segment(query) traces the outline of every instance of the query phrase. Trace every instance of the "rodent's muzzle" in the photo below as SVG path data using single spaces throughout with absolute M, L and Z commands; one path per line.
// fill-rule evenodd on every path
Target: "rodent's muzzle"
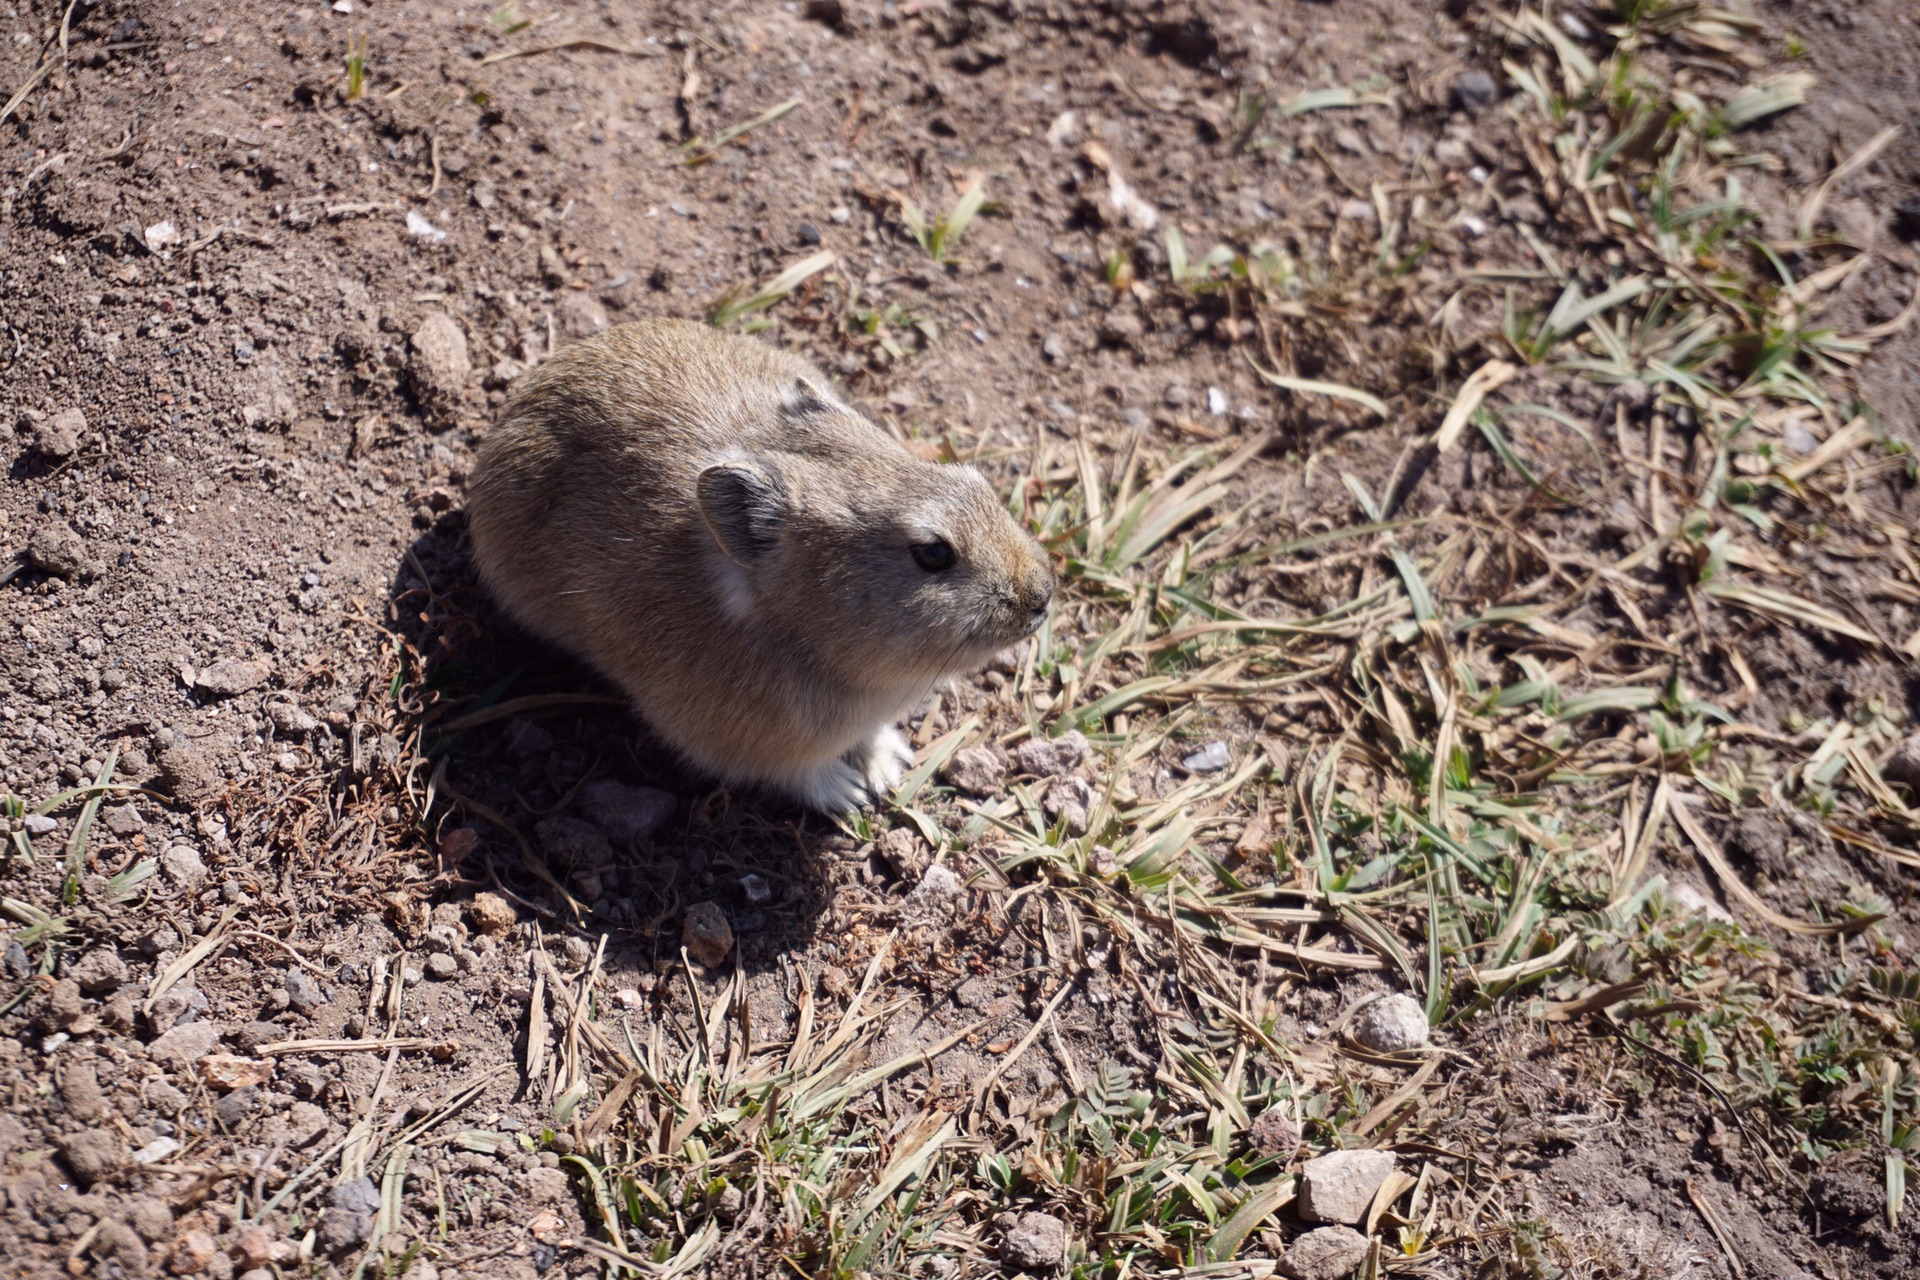
M 1025 625 L 1023 634 L 1030 634 L 1039 629 L 1046 619 L 1055 590 L 1054 575 L 1044 565 L 1037 567 L 1024 584 L 1017 605 L 1024 610 Z

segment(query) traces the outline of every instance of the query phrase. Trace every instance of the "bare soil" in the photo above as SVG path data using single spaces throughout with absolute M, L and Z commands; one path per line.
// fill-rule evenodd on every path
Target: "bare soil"
M 1003 1064 L 1052 997 L 1061 921 L 987 883 L 932 906 L 916 896 L 932 851 L 913 834 L 875 840 L 685 773 L 588 673 L 511 630 L 488 606 L 466 562 L 459 508 L 474 449 L 512 380 L 560 346 L 637 315 L 705 316 L 725 294 L 825 247 L 845 284 L 815 282 L 767 313 L 764 337 L 812 356 L 903 437 L 972 457 L 1010 486 L 1042 442 L 1143 431 L 1167 446 L 1272 439 L 1238 484 L 1272 528 L 1303 537 L 1356 520 L 1344 472 L 1385 493 L 1407 442 L 1436 423 L 1457 366 L 1435 359 L 1416 289 L 1362 313 L 1317 312 L 1284 339 L 1300 374 L 1363 384 L 1395 408 L 1388 420 L 1266 387 L 1249 362 L 1250 318 L 1115 293 L 1101 267 L 1117 246 L 1164 270 L 1162 241 L 1123 226 L 1089 142 L 1198 248 L 1271 222 L 1305 229 L 1339 255 L 1364 252 L 1374 187 L 1488 171 L 1481 236 L 1438 236 L 1419 273 L 1528 263 L 1522 229 L 1546 231 L 1506 118 L 1457 106 L 1460 73 L 1498 70 L 1475 3 L 1062 3 L 521 4 L 534 26 L 507 36 L 486 7 L 399 0 L 205 5 L 0 3 L 0 97 L 26 82 L 49 35 L 68 50 L 0 128 L 0 437 L 10 469 L 0 514 L 0 775 L 30 803 L 113 771 L 77 881 L 62 890 L 80 805 L 62 806 L 0 870 L 0 893 L 65 919 L 52 972 L 8 933 L 0 985 L 0 1271 L 23 1276 L 350 1272 L 366 1239 L 331 1198 L 339 1145 L 364 1120 L 379 1142 L 452 1101 L 447 1122 L 422 1134 L 398 1237 L 432 1244 L 409 1275 L 589 1275 L 602 1259 L 568 1244 L 597 1230 L 553 1143 L 555 992 L 588 993 L 642 1043 L 739 981 L 760 1041 L 791 1035 L 805 997 L 843 1010 L 872 970 L 889 1011 L 874 1063 L 978 1032 L 855 1105 L 881 1131 L 913 1105 L 961 1104 L 996 1070 L 1007 1143 L 1107 1060 L 1151 1071 L 1176 974 L 1148 969 L 1084 984 L 1027 1053 Z M 1499 1185 L 1511 1238 L 1442 1241 L 1426 1272 L 1525 1274 L 1529 1231 L 1584 1243 L 1593 1275 L 1896 1277 L 1920 1249 L 1913 1221 L 1885 1225 L 1878 1154 L 1854 1153 L 1783 1183 L 1741 1147 L 1738 1120 L 1683 1072 L 1606 1034 L 1495 1014 L 1446 1046 L 1449 1116 L 1409 1145 L 1444 1156 L 1470 1199 Z M 1822 89 L 1768 130 L 1780 211 L 1885 124 L 1920 120 L 1920 25 L 1902 0 L 1759 5 L 1804 40 Z M 1832 220 L 1877 257 L 1841 287 L 1850 324 L 1884 322 L 1906 303 L 1915 263 L 1895 206 L 1920 197 L 1920 135 L 1910 130 L 1833 203 Z M 1805 637 L 1747 650 L 1765 721 L 1811 705 L 1844 717 L 1876 697 L 1920 714 L 1913 668 Z M 1920 942 L 1911 870 L 1791 830 L 1721 837 L 1784 911 L 1815 897 L 1806 877 L 1871 883 Z M 1308 1044 L 1385 976 L 1333 971 L 1279 978 L 1258 964 L 1283 1036 Z M 1604 512 L 1633 480 L 1569 452 L 1545 479 L 1591 500 L 1543 525 L 1541 556 L 1612 544 Z M 1515 484 L 1484 456 L 1453 455 L 1404 485 L 1403 515 L 1515 504 Z M 1907 329 L 1866 359 L 1860 385 L 1894 433 L 1920 441 L 1920 330 Z M 604 779 L 667 793 L 671 819 L 610 845 L 550 820 L 595 817 L 582 788 Z M 1393 104 L 1267 121 L 1251 147 L 1234 117 L 1240 94 L 1371 83 Z M 994 204 L 943 267 L 900 231 L 899 197 L 942 211 L 981 172 Z M 1018 717 L 1006 673 L 983 673 L 943 695 L 914 728 L 923 748 L 973 712 L 1005 726 Z M 774 1276 L 803 1250 L 740 1212 L 703 1273 Z M 1911 604 L 1849 586 L 1857 564 L 1831 557 L 1820 590 L 1901 638 L 1920 625 Z M 1351 595 L 1335 571 L 1285 579 L 1247 607 L 1311 614 Z M 737 948 L 712 970 L 682 960 L 688 906 L 719 903 Z M 420 727 L 442 703 L 530 698 L 526 709 L 454 731 Z M 680 148 L 793 97 L 802 104 L 693 165 Z M 1611 421 L 1603 390 L 1542 381 L 1536 394 L 1577 419 Z M 845 321 L 851 292 L 862 307 L 898 306 L 893 351 Z M 1266 730 L 1248 713 L 1222 709 L 1192 733 L 1244 745 Z M 1464 331 L 1498 337 L 1498 297 L 1484 290 L 1462 302 Z M 1920 496 L 1891 472 L 1870 497 L 1913 526 Z M 233 1086 L 207 1057 L 271 1062 L 266 1078 Z M 115 904 L 106 881 L 148 857 L 157 872 Z M 366 37 L 365 94 L 348 101 L 347 46 Z M 1539 564 L 1487 564 L 1488 594 L 1532 573 Z M 1000 1274 L 991 1256 L 968 1255 L 944 1276 Z M 68 564 L 30 542 L 65 529 Z M 1725 660 L 1706 642 L 1686 659 L 1705 673 Z M 571 914 L 549 876 L 591 909 Z

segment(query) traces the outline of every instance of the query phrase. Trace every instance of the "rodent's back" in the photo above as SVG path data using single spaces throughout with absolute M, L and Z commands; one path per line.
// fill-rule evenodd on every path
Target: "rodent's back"
M 871 451 L 905 453 L 893 438 L 854 415 L 842 418 L 811 446 L 778 412 L 796 382 L 821 377 L 809 362 L 764 343 L 722 333 L 702 324 L 672 319 L 628 323 L 566 349 L 519 381 L 482 449 L 469 490 L 469 525 L 476 561 L 503 604 L 531 628 L 577 651 L 583 612 L 573 597 L 606 589 L 604 563 L 623 565 L 634 593 L 660 599 L 699 596 L 708 541 L 695 497 L 696 476 L 717 458 L 739 453 Z

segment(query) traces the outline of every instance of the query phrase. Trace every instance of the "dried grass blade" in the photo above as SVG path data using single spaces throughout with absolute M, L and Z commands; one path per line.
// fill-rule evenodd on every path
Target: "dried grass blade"
M 1683 798 L 1677 798 L 1671 809 L 1672 815 L 1730 895 L 1754 914 L 1776 928 L 1801 936 L 1827 937 L 1858 932 L 1878 922 L 1882 917 L 1876 915 L 1828 924 L 1814 924 L 1788 917 L 1774 910 L 1740 879 L 1715 841 L 1708 835 Z
M 1782 476 L 1797 484 L 1802 483 L 1840 457 L 1871 442 L 1873 435 L 1872 427 L 1864 417 L 1856 417 L 1802 458 L 1781 470 Z
M 944 764 L 948 762 L 978 725 L 978 717 L 971 715 L 926 748 L 922 762 L 905 776 L 896 790 L 893 800 L 894 806 L 904 809 L 910 804 Z
M 1380 399 L 1364 391 L 1338 383 L 1300 378 L 1267 370 L 1249 357 L 1249 364 L 1262 379 L 1279 388 L 1299 393 L 1342 399 L 1358 404 L 1382 418 L 1389 417 L 1388 406 Z
M 181 980 L 209 955 L 230 940 L 226 930 L 241 908 L 237 905 L 229 907 L 205 937 L 177 959 L 155 978 L 142 1011 L 150 1014 L 160 996 Z
M 1886 644 L 1881 638 L 1831 610 L 1788 593 L 1728 579 L 1712 579 L 1702 589 L 1711 597 L 1737 605 L 1787 623 L 1820 629 L 1878 647 Z
M 1434 447 L 1442 454 L 1454 447 L 1468 422 L 1488 394 L 1516 376 L 1520 371 L 1518 366 L 1496 358 L 1488 361 L 1466 379 L 1434 436 Z
M 873 1188 L 861 1202 L 855 1214 L 855 1222 L 864 1221 L 906 1182 L 923 1174 L 927 1166 L 943 1147 L 956 1136 L 954 1116 L 931 1110 L 915 1117 L 897 1141 L 891 1158 Z
M 531 47 L 499 51 L 483 58 L 477 65 L 482 67 L 509 59 L 577 48 L 584 48 L 632 57 L 649 58 L 665 56 L 661 51 L 626 46 L 589 38 L 574 38 Z

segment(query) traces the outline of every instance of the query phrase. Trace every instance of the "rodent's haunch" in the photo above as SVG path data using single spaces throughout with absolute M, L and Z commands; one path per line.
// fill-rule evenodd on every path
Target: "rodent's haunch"
M 1013 519 L 975 468 L 925 462 L 841 401 L 809 362 L 760 342 L 677 320 L 625 324 L 561 352 L 519 382 L 480 452 L 466 512 L 481 577 L 507 611 L 529 629 L 591 662 L 622 686 L 657 733 L 696 767 L 734 782 L 760 783 L 820 810 L 841 811 L 891 791 L 912 757 L 894 723 L 942 677 L 974 666 L 1039 627 L 1055 584 L 1045 553 Z

